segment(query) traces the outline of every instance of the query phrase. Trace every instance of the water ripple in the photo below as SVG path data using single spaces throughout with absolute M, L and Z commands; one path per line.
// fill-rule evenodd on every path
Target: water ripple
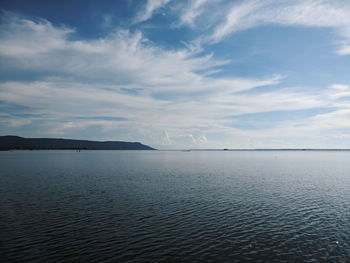
M 124 152 L 104 151 L 58 154 L 43 152 L 22 152 L 0 153 L 0 198 L 1 202 L 0 227 L 0 262 L 7 262 L 317 262 L 350 262 L 350 192 L 350 168 L 345 165 L 349 159 L 349 152 L 192 152 Z

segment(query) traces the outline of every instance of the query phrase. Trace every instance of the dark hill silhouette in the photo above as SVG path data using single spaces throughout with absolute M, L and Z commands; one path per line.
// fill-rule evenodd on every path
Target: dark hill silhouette
M 137 142 L 111 141 L 105 141 L 101 142 L 99 141 L 79 140 L 67 139 L 45 138 L 25 138 L 17 136 L 0 136 L 0 150 L 25 149 L 33 150 L 54 149 L 76 149 L 99 150 L 155 150 L 155 149 Z

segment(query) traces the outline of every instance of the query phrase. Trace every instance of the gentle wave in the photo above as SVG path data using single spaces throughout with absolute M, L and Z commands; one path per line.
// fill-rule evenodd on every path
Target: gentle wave
M 17 152 L 1 153 L 0 164 L 1 231 L 0 254 L 1 262 L 350 262 L 350 169 L 347 164 L 350 156 L 348 152 L 151 152 L 114 152 L 94 151 L 77 153 L 68 151 L 60 154 L 45 152 Z

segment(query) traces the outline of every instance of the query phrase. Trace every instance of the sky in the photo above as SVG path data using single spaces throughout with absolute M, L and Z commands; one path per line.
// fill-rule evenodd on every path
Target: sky
M 346 0 L 98 0 L 52 1 L 41 0 L 0 0 L 0 135 L 17 135 L 25 137 L 44 137 L 103 140 L 138 141 L 159 149 L 208 148 L 232 148 L 243 149 L 266 148 L 350 148 L 350 1 Z

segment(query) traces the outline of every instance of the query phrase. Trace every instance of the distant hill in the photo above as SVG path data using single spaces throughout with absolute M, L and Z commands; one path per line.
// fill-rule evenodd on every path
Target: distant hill
M 25 138 L 17 136 L 0 136 L 0 150 L 10 150 L 15 149 L 30 150 L 59 149 L 75 149 L 98 150 L 155 150 L 155 149 L 137 142 L 111 141 L 104 141 L 102 142 L 98 141 L 80 140 L 66 139 L 44 138 Z

